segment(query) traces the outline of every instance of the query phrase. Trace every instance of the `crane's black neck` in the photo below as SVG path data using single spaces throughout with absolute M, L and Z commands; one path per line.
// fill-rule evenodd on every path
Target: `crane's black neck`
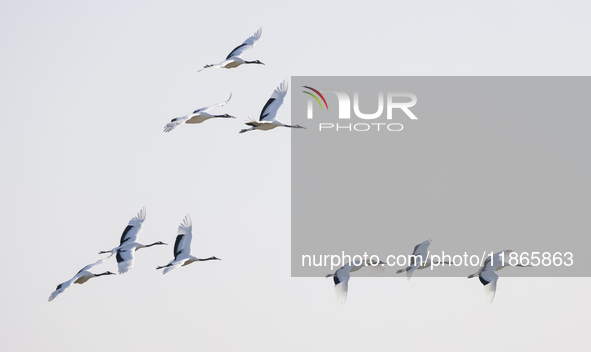
M 96 274 L 94 274 L 94 277 L 100 277 L 98 276 L 109 275 L 113 273 L 107 271 L 107 272 Z
M 205 261 L 218 259 L 214 256 L 211 257 L 203 259 L 197 259 L 200 261 Z
M 155 245 L 164 244 L 161 242 L 157 242 L 147 245 L 146 245 L 141 248 L 145 248 L 150 247 Z

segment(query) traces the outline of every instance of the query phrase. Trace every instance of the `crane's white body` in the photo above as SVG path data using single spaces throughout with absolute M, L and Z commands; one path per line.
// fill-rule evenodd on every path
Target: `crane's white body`
M 162 274 L 165 274 L 172 270 L 182 266 L 188 265 L 196 261 L 219 260 L 219 258 L 213 257 L 202 259 L 190 255 L 192 238 L 192 222 L 188 213 L 179 226 L 173 250 L 174 258 L 166 265 L 158 267 L 156 269 L 164 269 Z
M 223 106 L 229 102 L 232 96 L 231 93 L 228 100 L 209 106 L 201 108 L 196 110 L 192 113 L 184 116 L 172 119 L 171 122 L 167 123 L 164 128 L 164 132 L 169 132 L 181 125 L 186 123 L 189 124 L 198 124 L 210 119 L 215 118 L 236 118 L 227 114 L 219 115 L 210 114 L 210 110 L 214 108 Z
M 206 68 L 227 68 L 225 69 L 235 68 L 247 62 L 242 58 L 237 56 L 229 59 L 227 59 L 217 64 L 210 65 L 198 71 L 199 72 Z
M 228 69 L 235 68 L 244 64 L 264 64 L 258 60 L 252 61 L 247 61 L 242 58 L 242 55 L 248 50 L 253 48 L 256 42 L 260 39 L 262 32 L 262 28 L 259 28 L 254 34 L 245 40 L 242 44 L 238 46 L 229 54 L 225 60 L 219 63 L 203 66 L 205 67 L 196 72 L 200 72 L 207 68 L 223 68 Z
M 121 248 L 125 245 L 130 243 L 137 242 L 137 239 L 142 229 L 144 222 L 146 218 L 146 210 L 144 206 L 130 221 L 127 226 L 124 230 L 121 236 L 119 246 L 116 247 L 109 251 L 102 251 L 98 254 L 109 253 L 114 254 Z
M 129 222 L 128 225 L 124 230 L 120 239 L 120 245 L 109 251 L 101 251 L 99 254 L 107 253 L 116 254 L 116 258 L 118 265 L 118 270 L 119 274 L 123 274 L 133 268 L 136 250 L 149 247 L 156 245 L 167 245 L 164 243 L 159 241 L 148 245 L 140 244 L 137 240 L 146 218 L 146 210 L 144 206 Z
M 429 239 L 420 243 L 421 244 L 416 245 L 410 258 L 410 262 L 408 266 L 404 269 L 398 270 L 397 273 L 398 274 L 406 271 L 408 280 L 412 277 L 413 272 L 417 269 L 423 269 L 427 267 L 431 266 L 431 261 L 428 257 L 428 248 L 432 241 L 433 240 Z
M 258 121 L 253 120 L 245 124 L 252 127 L 247 129 L 242 129 L 239 133 L 255 130 L 261 130 L 265 131 L 273 129 L 277 127 L 304 128 L 304 127 L 297 125 L 290 125 L 284 124 L 277 120 L 276 117 L 279 109 L 283 103 L 288 90 L 288 82 L 286 78 L 274 91 L 262 110 Z
M 111 257 L 111 255 L 102 259 L 101 259 L 94 263 L 88 265 L 83 268 L 71 279 L 58 285 L 56 289 L 49 297 L 48 301 L 50 302 L 63 292 L 73 284 L 82 284 L 86 282 L 90 279 L 96 277 L 104 275 L 110 275 L 114 274 L 108 271 L 103 273 L 98 274 L 94 274 L 88 270 L 92 269 L 95 266 L 100 264 Z

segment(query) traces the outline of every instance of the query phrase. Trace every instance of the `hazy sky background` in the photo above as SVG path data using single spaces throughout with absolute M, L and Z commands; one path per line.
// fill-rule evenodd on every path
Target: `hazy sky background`
M 307 75 L 590 75 L 590 5 L 581 1 L 461 1 L 319 2 L 315 1 L 279 2 L 111 1 L 1 1 L 0 6 L 0 114 L 0 152 L 4 165 L 0 190 L 2 248 L 0 262 L 4 270 L 0 334 L 0 349 L 8 351 L 68 351 L 205 349 L 221 351 L 336 350 L 406 349 L 421 350 L 511 349 L 534 350 L 581 350 L 587 343 L 590 279 L 502 278 L 493 305 L 485 303 L 482 286 L 475 279 L 455 278 L 430 279 L 352 278 L 347 305 L 341 306 L 334 301 L 333 284 L 328 278 L 290 278 L 290 130 L 237 134 L 248 115 L 256 117 L 276 86 L 287 76 Z M 49 304 L 46 299 L 58 284 L 71 278 L 80 268 L 101 258 L 96 252 L 115 247 L 126 224 L 145 205 L 148 214 L 139 242 L 150 243 L 160 240 L 171 244 L 138 251 L 135 268 L 125 275 L 101 277 L 70 288 Z M 164 275 L 154 269 L 172 259 L 172 248 L 179 223 L 188 212 L 193 219 L 193 255 L 200 257 L 218 256 L 223 261 L 196 263 Z M 215 111 L 240 117 L 182 126 L 167 134 L 161 131 L 167 122 L 201 107 L 226 100 L 232 91 L 231 103 Z M 262 38 L 244 58 L 267 63 L 223 70 L 196 71 L 204 65 L 218 62 L 262 26 Z M 290 122 L 288 98 L 277 118 Z M 94 269 L 116 271 L 114 259 Z

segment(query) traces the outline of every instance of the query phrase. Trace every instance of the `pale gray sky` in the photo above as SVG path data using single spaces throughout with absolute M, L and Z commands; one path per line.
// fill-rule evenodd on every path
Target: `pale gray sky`
M 0 324 L 0 349 L 8 351 L 69 351 L 201 349 L 224 351 L 312 351 L 376 349 L 453 350 L 506 348 L 528 350 L 581 349 L 586 340 L 590 278 L 501 278 L 494 304 L 485 303 L 480 283 L 462 278 L 422 279 L 352 278 L 347 304 L 337 306 L 329 278 L 290 278 L 290 130 L 237 134 L 247 116 L 256 116 L 277 85 L 288 76 L 309 75 L 589 75 L 590 4 L 579 1 L 461 1 L 319 2 L 315 1 L 279 2 L 111 1 L 1 1 L 0 6 L 0 114 L 0 153 L 4 163 L 0 193 L 2 247 L 0 261 L 4 271 Z M 49 304 L 46 300 L 56 285 L 71 278 L 80 268 L 99 259 L 97 252 L 115 247 L 128 220 L 145 205 L 148 214 L 140 240 L 143 244 L 161 240 L 172 245 L 180 222 L 188 212 L 194 222 L 193 254 L 199 257 L 218 256 L 223 261 L 192 264 L 164 276 L 153 268 L 172 259 L 172 246 L 159 246 L 137 252 L 136 267 L 125 275 L 100 278 L 70 288 Z M 240 117 L 236 120 L 215 120 L 162 133 L 168 120 L 225 99 L 233 92 L 231 103 L 218 110 Z M 244 57 L 266 63 L 229 70 L 196 71 L 204 65 L 218 62 L 260 27 L 264 29 L 259 43 Z M 289 98 L 277 118 L 289 122 Z M 95 269 L 116 270 L 114 260 Z

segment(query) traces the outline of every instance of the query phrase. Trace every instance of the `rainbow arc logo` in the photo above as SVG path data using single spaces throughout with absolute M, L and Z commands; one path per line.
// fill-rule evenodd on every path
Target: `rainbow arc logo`
M 314 94 L 307 91 L 301 91 L 311 96 L 317 101 L 321 108 L 322 110 L 323 108 L 322 104 L 318 98 L 318 96 L 321 98 L 325 105 L 327 110 L 328 110 L 328 108 L 327 103 L 323 95 L 317 90 L 311 87 L 307 86 L 302 86 L 312 91 L 318 95 L 317 97 L 315 94 Z

